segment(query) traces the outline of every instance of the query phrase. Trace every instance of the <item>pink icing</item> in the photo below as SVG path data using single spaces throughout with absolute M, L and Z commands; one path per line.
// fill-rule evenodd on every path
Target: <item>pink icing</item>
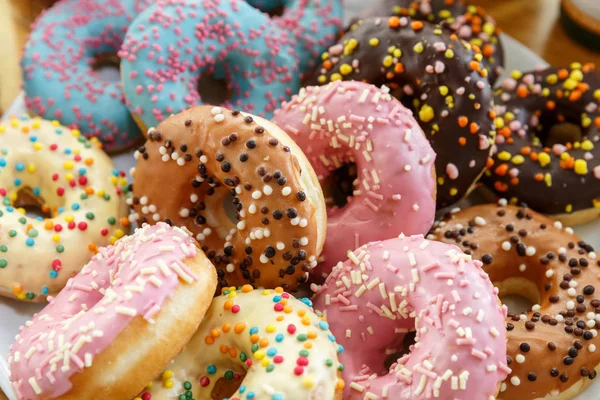
M 434 192 L 436 185 L 433 173 L 435 154 L 411 112 L 389 94 L 387 88 L 381 89 L 369 84 L 354 81 L 342 82 L 338 81 L 322 87 L 307 87 L 276 112 L 272 121 L 287 132 L 304 151 L 322 182 L 344 162 L 356 162 L 358 178 L 354 187 L 355 193 L 343 208 L 332 207 L 328 209 L 328 229 L 323 255 L 324 261 L 318 268 L 326 274 L 338 260 L 346 258 L 347 251 L 369 242 L 396 236 L 400 233 L 411 234 L 427 233 L 433 221 L 435 212 Z
M 13 387 L 19 399 L 24 400 L 55 398 L 68 392 L 72 387 L 70 377 L 92 365 L 94 357 L 102 352 L 137 315 L 143 316 L 150 323 L 165 301 L 172 296 L 179 284 L 179 278 L 189 283 L 197 279 L 182 261 L 196 256 L 196 248 L 194 240 L 180 228 L 173 228 L 163 222 L 153 226 L 146 226 L 136 230 L 135 234 L 118 240 L 115 245 L 100 249 L 92 259 L 43 310 L 21 328 L 11 349 L 9 358 Z
M 346 382 L 344 399 L 382 398 L 411 399 L 438 398 L 444 400 L 493 399 L 499 384 L 507 375 L 506 352 L 505 307 L 500 307 L 497 292 L 482 269 L 481 262 L 472 260 L 455 246 L 427 240 L 422 235 L 392 239 L 363 246 L 349 254 L 350 260 L 336 266 L 324 285 L 317 292 L 314 308 L 325 312 L 332 332 L 345 349 L 339 359 L 345 366 L 343 376 Z M 405 333 L 416 330 L 416 343 L 410 347 L 410 353 L 403 356 L 385 373 L 384 360 L 401 348 Z

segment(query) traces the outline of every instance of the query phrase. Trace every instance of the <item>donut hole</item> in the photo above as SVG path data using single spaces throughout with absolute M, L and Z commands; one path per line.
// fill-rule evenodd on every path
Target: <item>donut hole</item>
M 283 5 L 280 1 L 266 0 L 252 0 L 247 3 L 254 8 L 268 15 L 272 18 L 275 17 L 279 17 L 283 15 L 285 9 Z
M 328 207 L 336 207 L 341 208 L 345 206 L 353 195 L 354 189 L 354 182 L 357 177 L 357 168 L 355 163 L 344 163 L 341 167 L 331 172 L 322 185 L 325 197 L 325 200 Z
M 93 56 L 91 67 L 99 79 L 108 82 L 120 82 L 120 60 L 116 53 L 101 53 Z
M 546 135 L 542 135 L 542 142 L 545 147 L 551 147 L 557 144 L 564 145 L 568 143 L 581 142 L 584 136 L 581 126 L 578 124 L 567 122 L 562 122 L 551 126 Z
M 51 209 L 46 205 L 44 200 L 40 196 L 36 195 L 32 189 L 28 187 L 24 187 L 17 192 L 17 197 L 13 203 L 14 208 L 24 208 L 26 216 L 33 218 L 40 218 L 44 219 L 48 218 L 52 218 Z
M 239 220 L 238 216 L 237 205 L 237 200 L 231 192 L 228 192 L 224 198 L 222 202 L 222 206 L 226 216 L 232 224 L 237 224 L 238 220 Z
M 384 364 L 385 369 L 382 373 L 389 371 L 390 367 L 400 358 L 410 352 L 410 346 L 415 345 L 416 331 L 414 331 L 406 334 L 403 339 L 402 344 L 402 348 L 398 351 L 390 355 L 385 359 Z
M 207 104 L 216 104 L 214 105 L 225 104 L 232 96 L 231 90 L 230 90 L 226 79 L 217 76 L 213 73 L 204 73 L 198 79 L 196 89 L 203 102 Z
M 217 380 L 215 384 L 211 393 L 211 400 L 217 400 L 228 399 L 232 397 L 241 385 L 243 379 L 243 375 L 238 373 L 233 373 L 233 371 L 227 371 L 232 373 L 232 378 L 222 377 Z
M 537 284 L 534 282 L 525 278 L 513 277 L 500 282 L 494 282 L 494 284 L 499 290 L 499 296 L 502 302 L 508 307 L 509 313 L 514 314 L 529 312 L 534 304 L 540 304 L 541 296 Z

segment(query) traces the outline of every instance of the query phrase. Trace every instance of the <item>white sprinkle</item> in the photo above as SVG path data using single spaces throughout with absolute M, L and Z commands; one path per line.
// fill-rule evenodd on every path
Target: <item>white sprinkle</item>
M 36 395 L 38 395 L 42 393 L 42 391 L 37 381 L 34 377 L 30 377 L 28 381 L 30 385 L 34 391 Z
M 588 350 L 593 353 L 594 352 L 596 351 L 596 346 L 593 344 L 592 344 L 588 346 Z
M 477 314 L 476 319 L 478 322 L 482 322 L 484 317 L 485 313 L 484 311 L 480 309 Z
M 415 283 L 419 282 L 419 273 L 417 269 L 416 268 L 412 268 L 414 269 L 411 269 L 412 278 L 412 282 Z
M 508 251 L 510 250 L 512 246 L 511 246 L 510 242 L 506 241 L 504 241 L 501 246 L 503 250 Z
M 282 190 L 282 195 L 284 196 L 288 196 L 292 191 L 291 187 L 287 186 L 285 186 Z
M 159 246 L 159 252 L 170 252 L 174 251 L 174 246 L 170 245 L 166 246 L 162 245 L 164 246 Z
M 171 263 L 171 269 L 173 269 L 178 276 L 187 283 L 189 284 L 193 282 L 193 278 L 186 273 L 182 269 L 177 263 L 173 263 L 172 265 Z
M 252 193 L 252 198 L 256 200 L 256 199 L 260 199 L 262 196 L 262 192 L 257 190 Z
M 536 248 L 532 246 L 528 246 L 526 250 L 526 255 L 528 256 L 532 256 L 536 254 Z
M 137 315 L 137 311 L 134 309 L 129 307 L 121 306 L 117 306 L 116 305 L 115 310 L 118 314 L 121 314 L 131 316 L 133 317 Z
M 227 263 L 226 270 L 229 274 L 230 273 L 234 272 L 235 268 L 234 264 L 230 263 L 228 265 Z
M 516 362 L 520 364 L 524 363 L 525 362 L 525 358 L 522 354 L 518 354 L 516 357 Z
M 520 380 L 517 376 L 513 376 L 512 378 L 511 376 L 510 382 L 515 386 L 519 386 L 520 384 Z
M 211 109 L 211 115 L 215 115 L 223 113 L 222 112 L 222 111 L 221 107 L 217 106 L 216 106 Z
M 547 278 L 551 278 L 554 274 L 555 273 L 554 270 L 550 269 L 548 269 L 545 274 Z
M 475 224 L 479 226 L 485 226 L 487 222 L 486 221 L 485 219 L 479 216 L 476 216 L 474 220 Z
M 566 305 L 568 310 L 573 310 L 575 307 L 575 303 L 571 300 L 569 300 Z
M 408 256 L 410 264 L 410 265 L 414 267 L 417 264 L 416 259 L 413 253 L 409 253 Z

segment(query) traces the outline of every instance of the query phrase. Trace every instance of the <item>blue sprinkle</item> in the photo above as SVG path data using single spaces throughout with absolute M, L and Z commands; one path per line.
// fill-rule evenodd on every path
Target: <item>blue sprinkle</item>
M 215 365 L 211 364 L 207 366 L 207 372 L 210 374 L 215 374 L 217 370 L 217 367 Z
M 47 286 L 43 286 L 42 289 L 42 294 L 47 295 L 49 292 L 49 290 Z
M 72 205 L 72 209 L 76 211 L 80 209 L 80 205 L 77 203 L 73 203 Z
M 33 190 L 34 195 L 39 196 L 40 196 L 41 192 L 40 188 L 39 187 L 35 187 Z
M 281 301 L 281 296 L 277 295 L 273 297 L 273 302 L 277 303 Z
M 14 210 L 15 209 L 11 206 L 8 206 L 6 209 L 7 212 L 13 212 Z
M 245 385 L 241 385 L 239 389 L 239 393 L 244 393 L 246 389 L 246 386 Z
M 119 170 L 115 169 L 114 170 L 113 168 L 112 173 L 115 177 L 118 177 L 119 175 Z
M 249 332 L 251 334 L 249 335 L 256 334 L 258 333 L 258 327 L 252 327 Z
M 32 142 L 36 142 L 37 140 L 37 136 L 30 136 L 30 141 Z
M 340 354 L 344 352 L 344 347 L 342 345 L 338 344 L 338 353 Z
M 29 118 L 27 115 L 23 114 L 23 116 L 22 114 L 20 118 L 22 121 L 26 121 L 30 119 Z
M 272 400 L 284 400 L 284 398 L 283 394 L 277 393 L 272 396 Z
M 50 278 L 54 279 L 58 276 L 58 272 L 54 270 L 51 270 L 49 273 Z
M 55 131 L 57 135 L 58 133 L 58 135 L 62 134 L 63 130 L 61 128 L 57 128 Z
M 60 214 L 64 212 L 64 207 L 59 207 L 57 211 L 58 211 L 58 214 Z
M 328 323 L 324 321 L 320 321 L 319 323 L 319 327 L 323 330 L 327 330 L 329 329 L 329 325 Z
M 66 149 L 65 150 L 65 154 L 70 155 L 72 152 L 72 150 L 68 148 Z
M 267 355 L 270 357 L 274 357 L 277 353 L 277 349 L 273 348 L 271 348 L 267 350 Z
M 6 160 L 4 158 L 0 158 L 0 167 L 4 167 L 8 164 L 6 164 Z
M 27 238 L 26 241 L 26 245 L 30 247 L 34 245 L 35 244 L 34 239 L 31 238 Z
M 39 221 L 43 222 L 44 220 L 45 219 L 41 216 L 37 216 L 34 218 L 38 221 Z
M 306 305 L 310 307 L 314 306 L 313 305 L 313 304 L 310 299 L 306 298 L 300 298 L 299 300 Z
M 14 185 L 16 186 L 20 186 L 21 184 L 21 179 L 18 179 L 18 178 L 14 180 Z
M 278 342 L 282 342 L 284 339 L 284 335 L 280 333 L 278 334 L 277 334 L 275 339 L 277 343 Z
M 334 335 L 330 333 L 329 335 L 328 333 L 328 337 L 331 342 L 335 342 L 336 340 Z
M 247 399 L 254 399 L 255 397 L 255 393 L 253 392 L 248 392 L 247 397 L 246 395 Z
M 24 164 L 19 162 L 20 163 L 17 163 L 15 167 L 18 172 L 20 172 L 24 170 L 25 169 L 25 165 Z
M 80 168 L 78 171 L 79 174 L 81 175 L 85 175 L 87 171 L 85 168 Z

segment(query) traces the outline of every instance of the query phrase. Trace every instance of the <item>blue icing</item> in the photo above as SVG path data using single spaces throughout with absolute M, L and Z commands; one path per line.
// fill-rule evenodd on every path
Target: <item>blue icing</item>
M 133 0 L 125 2 L 65 0 L 48 9 L 35 23 L 24 51 L 22 62 L 27 107 L 34 113 L 51 120 L 56 118 L 64 125 L 77 125 L 84 135 L 98 137 L 104 144 L 105 150 L 112 151 L 129 146 L 140 136 L 140 131 L 122 100 L 122 88 L 120 82 L 102 80 L 89 63 L 98 54 L 115 54 L 119 49 L 127 27 L 133 18 L 149 5 L 153 0 Z
M 299 90 L 301 74 L 309 70 L 305 67 L 312 61 L 319 60 L 318 55 L 328 46 L 323 36 L 313 40 L 300 40 L 306 35 L 298 35 L 297 30 L 305 31 L 296 23 L 296 28 L 289 29 L 290 19 L 286 17 L 287 27 L 281 30 L 285 22 L 270 21 L 269 15 L 259 12 L 245 1 L 223 0 L 218 1 L 219 14 L 209 2 L 198 0 L 190 0 L 184 5 L 159 2 L 139 15 L 129 28 L 126 40 L 120 53 L 122 58 L 121 71 L 124 77 L 124 92 L 133 114 L 141 120 L 146 127 L 154 127 L 170 115 L 188 107 L 205 104 L 197 88 L 200 77 L 212 75 L 216 79 L 226 80 L 230 98 L 222 105 L 269 118 L 281 103 Z M 318 27 L 315 36 L 324 35 L 333 40 L 340 24 L 341 11 L 340 0 L 323 0 L 319 2 L 311 1 L 305 13 L 293 8 L 288 9 L 289 16 L 300 15 L 296 20 L 313 28 L 313 24 Z M 336 23 L 321 21 L 316 15 L 323 8 L 330 9 Z M 316 56 L 304 57 L 300 49 L 308 48 Z M 291 7 L 300 7 L 302 0 L 284 2 Z M 159 38 L 148 33 L 157 28 Z M 322 46 L 314 45 L 315 41 L 324 42 Z M 191 10 L 196 14 L 193 18 L 189 17 Z M 169 65 L 159 61 L 169 59 Z

